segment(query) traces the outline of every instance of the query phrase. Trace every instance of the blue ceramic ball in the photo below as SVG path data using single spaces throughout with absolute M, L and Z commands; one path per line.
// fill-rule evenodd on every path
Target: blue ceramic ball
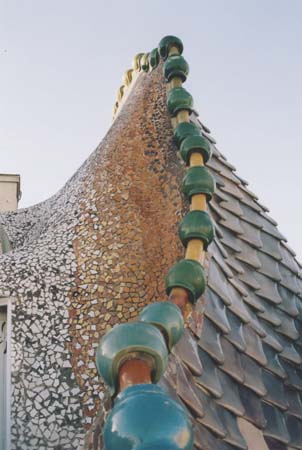
M 104 427 L 104 444 L 105 450 L 191 450 L 193 445 L 193 433 L 191 424 L 187 415 L 183 408 L 163 391 L 159 386 L 152 384 L 139 384 L 128 388 L 118 395 L 114 407 L 108 416 L 107 420 Z

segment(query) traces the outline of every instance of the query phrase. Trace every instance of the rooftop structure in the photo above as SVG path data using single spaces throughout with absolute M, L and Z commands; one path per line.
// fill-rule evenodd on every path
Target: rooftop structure
M 20 175 L 12 174 L 0 174 L 0 211 L 12 211 L 17 209 L 19 200 L 21 199 L 20 180 Z

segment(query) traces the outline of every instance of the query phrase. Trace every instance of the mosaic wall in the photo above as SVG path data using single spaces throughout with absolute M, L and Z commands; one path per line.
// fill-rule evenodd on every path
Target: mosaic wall
M 1 221 L 13 244 L 14 251 L 0 257 L 0 296 L 15 297 L 13 313 L 12 422 L 12 449 L 78 449 L 82 447 L 84 436 L 99 408 L 104 394 L 95 367 L 95 351 L 102 334 L 115 323 L 130 320 L 144 304 L 164 298 L 164 275 L 182 249 L 176 236 L 178 219 L 183 216 L 181 200 L 178 189 L 183 172 L 179 165 L 172 141 L 172 129 L 166 112 L 165 89 L 160 68 L 152 74 L 141 74 L 132 93 L 105 139 L 83 166 L 59 193 L 45 202 L 17 212 L 1 214 Z

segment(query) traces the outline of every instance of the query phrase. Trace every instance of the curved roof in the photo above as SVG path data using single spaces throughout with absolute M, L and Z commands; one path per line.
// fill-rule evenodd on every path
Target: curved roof
M 37 315 L 37 323 L 41 323 L 39 355 L 43 358 L 46 373 L 54 370 L 48 360 L 52 334 L 65 327 L 61 336 L 65 346 L 59 356 L 69 363 L 76 376 L 70 384 L 81 391 L 82 405 L 89 425 L 99 409 L 99 392 L 94 386 L 99 383 L 94 365 L 95 345 L 105 331 L 116 323 L 133 319 L 144 304 L 164 299 L 164 274 L 183 250 L 177 238 L 177 224 L 189 206 L 177 191 L 185 170 L 178 158 L 166 105 L 166 90 L 161 65 L 151 73 L 142 73 L 138 76 L 106 137 L 93 154 L 59 193 L 42 204 L 3 216 L 1 220 L 14 242 L 15 251 L 0 260 L 0 291 L 18 295 L 20 310 L 30 308 L 37 298 L 44 317 Z M 301 268 L 274 220 L 267 215 L 267 210 L 237 174 L 233 165 L 220 153 L 207 127 L 199 122 L 195 112 L 190 117 L 199 127 L 213 149 L 213 156 L 208 166 L 218 184 L 209 211 L 215 225 L 216 236 L 208 251 L 207 264 L 207 290 L 196 306 L 184 336 L 171 355 L 169 367 L 161 383 L 186 407 L 195 426 L 195 449 L 205 450 L 247 449 L 241 419 L 245 420 L 258 429 L 268 449 L 302 448 L 302 339 L 302 281 Z M 48 330 L 46 325 L 54 319 L 47 314 L 57 314 L 56 330 Z M 28 362 L 19 374 L 21 378 L 30 374 L 31 366 Z M 61 414 L 65 415 L 64 404 L 57 403 Z M 39 449 L 47 445 L 42 437 Z M 18 430 L 14 429 L 14 436 L 21 438 Z M 79 402 L 79 393 L 73 396 Z M 13 411 L 17 415 L 18 404 Z

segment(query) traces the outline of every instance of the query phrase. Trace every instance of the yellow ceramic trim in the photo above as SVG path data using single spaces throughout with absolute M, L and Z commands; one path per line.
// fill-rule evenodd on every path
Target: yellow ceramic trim
M 199 153 L 192 153 L 190 157 L 190 167 L 197 166 L 203 166 L 204 164 L 203 156 Z
M 130 69 L 126 70 L 123 76 L 123 81 L 124 85 L 128 87 L 131 83 L 132 82 L 133 74 L 134 69 Z
M 130 91 L 135 83 L 135 82 L 139 75 L 142 71 L 142 64 L 148 63 L 148 59 L 149 53 L 139 53 L 134 56 L 132 63 L 132 68 L 125 71 L 123 75 L 123 83 L 120 87 L 117 92 L 117 99 L 113 108 L 113 120 L 116 118 L 117 114 L 125 100 L 128 96 Z
M 189 112 L 188 110 L 182 110 L 178 112 L 177 117 L 177 122 L 179 123 L 184 122 L 188 122 L 190 121 Z
M 176 87 L 182 87 L 182 79 L 178 77 L 175 77 L 171 80 L 169 88 L 172 89 Z
M 187 246 L 186 251 L 185 258 L 187 259 L 191 259 L 196 260 L 200 262 L 200 259 L 204 250 L 203 241 L 199 239 L 190 239 Z
M 175 55 L 179 55 L 180 53 L 179 54 L 179 49 L 177 47 L 173 46 L 169 49 L 169 51 L 168 55 L 170 56 Z
M 196 194 L 191 197 L 191 203 L 190 208 L 191 212 L 193 210 L 206 211 L 207 209 L 207 200 L 205 195 L 203 194 Z

